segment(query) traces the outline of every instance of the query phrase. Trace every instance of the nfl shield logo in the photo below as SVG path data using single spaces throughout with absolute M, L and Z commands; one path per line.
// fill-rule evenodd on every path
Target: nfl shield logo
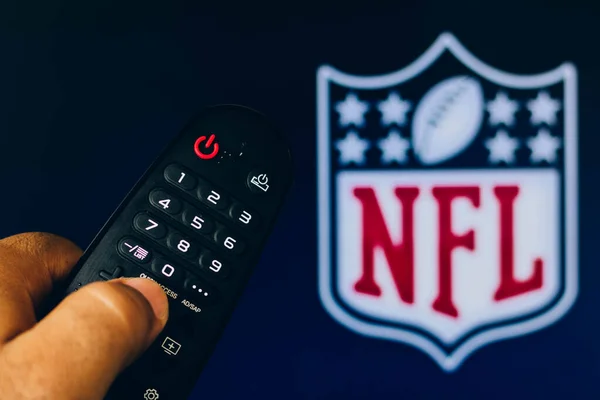
M 352 76 L 324 65 L 318 72 L 318 128 L 319 288 L 322 305 L 331 316 L 346 328 L 369 337 L 396 341 L 415 346 L 429 355 L 446 371 L 455 370 L 475 350 L 493 342 L 534 332 L 555 323 L 570 309 L 578 292 L 577 215 L 577 135 L 576 70 L 569 64 L 539 75 L 515 75 L 492 68 L 473 56 L 452 35 L 445 33 L 416 61 L 401 70 L 382 76 Z

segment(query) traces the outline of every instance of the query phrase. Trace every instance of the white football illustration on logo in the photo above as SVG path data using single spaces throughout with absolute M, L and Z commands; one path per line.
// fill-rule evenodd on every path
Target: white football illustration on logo
M 426 93 L 417 106 L 412 122 L 412 143 L 414 153 L 423 164 L 435 164 L 446 160 L 456 155 L 471 143 L 479 131 L 482 122 L 484 109 L 483 92 L 480 83 L 469 76 L 457 76 L 445 80 L 437 84 Z

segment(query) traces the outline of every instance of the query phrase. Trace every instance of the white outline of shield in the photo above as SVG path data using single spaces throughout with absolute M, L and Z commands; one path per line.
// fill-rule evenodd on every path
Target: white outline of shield
M 357 76 L 344 73 L 327 65 L 320 66 L 317 73 L 317 114 L 318 232 L 318 286 L 320 299 L 326 311 L 338 322 L 347 328 L 364 336 L 401 342 L 420 349 L 430 356 L 448 373 L 458 369 L 463 361 L 480 348 L 494 342 L 525 335 L 546 328 L 559 320 L 568 312 L 575 301 L 578 291 L 578 218 L 577 111 L 577 69 L 570 63 L 565 63 L 555 69 L 545 73 L 533 75 L 517 75 L 498 70 L 482 62 L 473 55 L 449 32 L 445 32 L 414 62 L 402 69 L 389 74 L 373 76 Z M 565 184 L 565 245 L 566 257 L 564 290 L 561 298 L 551 309 L 531 319 L 486 330 L 474 335 L 448 354 L 425 337 L 409 331 L 365 322 L 352 316 L 336 303 L 331 293 L 330 236 L 330 182 L 329 81 L 351 88 L 377 89 L 399 84 L 413 78 L 431 66 L 446 50 L 472 71 L 501 86 L 519 89 L 532 89 L 544 87 L 564 81 L 565 88 L 564 92 Z

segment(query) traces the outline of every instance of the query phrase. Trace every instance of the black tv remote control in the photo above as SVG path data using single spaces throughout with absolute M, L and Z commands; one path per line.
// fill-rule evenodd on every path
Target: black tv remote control
M 187 399 L 228 321 L 270 234 L 293 178 L 291 154 L 285 139 L 262 114 L 242 106 L 224 105 L 209 108 L 196 117 L 153 163 L 121 203 L 80 259 L 66 288 L 68 294 L 91 282 L 122 277 L 144 277 L 157 281 L 169 296 L 170 318 L 163 332 L 139 360 L 121 374 L 109 391 L 108 400 L 180 400 Z

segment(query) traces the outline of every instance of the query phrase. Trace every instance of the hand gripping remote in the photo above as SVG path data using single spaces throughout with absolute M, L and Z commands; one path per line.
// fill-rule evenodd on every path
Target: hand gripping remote
M 65 295 L 77 290 L 87 283 L 121 277 L 144 277 L 159 282 L 170 301 L 170 319 L 162 333 L 140 359 L 120 375 L 108 394 L 108 399 L 149 400 L 187 399 L 204 365 L 208 360 L 257 262 L 278 215 L 292 181 L 292 162 L 289 148 L 281 134 L 260 113 L 241 106 L 223 105 L 207 109 L 191 122 L 154 162 L 131 190 L 87 249 L 69 279 Z

